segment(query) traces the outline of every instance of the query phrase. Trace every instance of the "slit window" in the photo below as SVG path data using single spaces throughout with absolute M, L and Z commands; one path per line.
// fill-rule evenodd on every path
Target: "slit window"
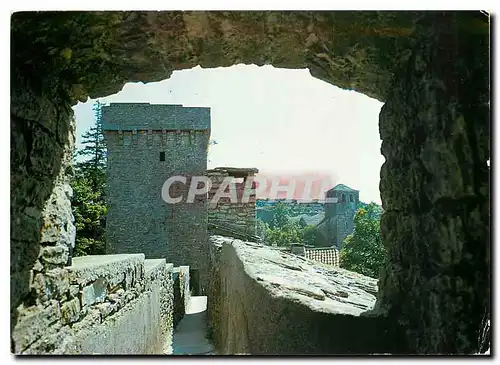
M 165 161 L 165 153 L 166 152 L 162 151 L 160 153 L 160 161 Z

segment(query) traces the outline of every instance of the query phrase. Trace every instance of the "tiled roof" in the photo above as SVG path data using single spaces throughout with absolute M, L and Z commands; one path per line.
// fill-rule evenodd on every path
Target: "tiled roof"
M 339 267 L 339 251 L 335 248 L 332 247 L 328 248 L 305 248 L 305 257 L 309 259 L 314 260 L 326 264 L 335 266 Z
M 358 190 L 356 190 L 351 188 L 343 184 L 339 184 L 337 185 L 328 191 L 350 191 L 354 192 Z

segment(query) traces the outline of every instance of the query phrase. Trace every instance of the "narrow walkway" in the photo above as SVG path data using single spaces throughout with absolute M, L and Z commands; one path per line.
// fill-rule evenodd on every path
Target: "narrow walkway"
M 179 323 L 174 331 L 173 338 L 173 355 L 211 355 L 215 354 L 212 345 L 207 338 L 207 296 L 195 296 L 190 298 L 186 309 L 186 313 Z

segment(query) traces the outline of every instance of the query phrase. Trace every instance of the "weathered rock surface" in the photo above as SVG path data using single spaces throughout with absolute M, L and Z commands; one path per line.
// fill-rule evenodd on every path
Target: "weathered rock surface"
M 248 242 L 244 244 L 233 242 L 236 253 L 243 261 L 246 273 L 252 278 L 258 281 L 274 296 L 299 302 L 314 310 L 329 313 L 358 315 L 364 311 L 372 309 L 375 302 L 377 289 L 377 280 L 342 269 L 322 265 L 298 256 Z M 215 239 L 223 244 L 228 238 L 219 238 Z
M 257 354 L 327 354 L 388 352 L 392 345 L 385 331 L 383 318 L 362 316 L 363 312 L 372 309 L 376 301 L 377 280 L 338 268 L 326 266 L 298 256 L 272 249 L 266 246 L 221 236 L 212 236 L 210 240 L 212 245 L 213 283 L 209 304 L 214 339 L 219 353 L 228 354 L 240 353 Z M 382 341 L 384 335 L 387 342 Z
M 422 14 L 417 12 L 339 12 L 307 11 L 301 12 L 271 11 L 237 12 L 168 11 L 164 12 L 63 12 L 17 13 L 13 16 L 12 29 L 15 40 L 13 55 L 15 63 L 21 65 L 30 60 L 29 66 L 38 77 L 43 75 L 54 82 L 64 82 L 64 87 L 75 100 L 85 100 L 88 95 L 95 97 L 117 93 L 127 81 L 159 81 L 169 77 L 172 71 L 200 65 L 205 68 L 235 65 L 239 63 L 263 65 L 272 64 L 277 67 L 298 68 L 309 68 L 314 76 L 345 88 L 352 89 L 383 100 L 389 89 L 393 71 L 400 59 L 400 52 L 406 49 L 411 40 L 414 22 Z M 100 70 L 99 76 L 94 72 Z
M 380 188 L 383 206 L 386 212 L 381 218 L 381 232 L 391 260 L 381 279 L 380 296 L 377 310 L 389 314 L 392 323 L 400 323 L 402 331 L 401 338 L 406 338 L 407 351 L 411 353 L 476 353 L 483 320 L 489 318 L 490 280 L 489 222 L 490 218 L 489 187 L 489 169 L 486 162 L 489 157 L 489 106 L 488 39 L 476 28 L 467 28 L 461 16 L 451 17 L 436 14 L 436 18 L 422 24 L 420 45 L 414 49 L 406 67 L 398 72 L 398 77 L 380 114 L 380 134 L 383 141 L 381 151 L 386 160 L 381 170 Z

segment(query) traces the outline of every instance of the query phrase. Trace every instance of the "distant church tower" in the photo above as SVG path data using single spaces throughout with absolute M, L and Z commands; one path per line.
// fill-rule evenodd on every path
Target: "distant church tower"
M 343 184 L 339 184 L 327 191 L 326 198 L 333 198 L 334 202 L 329 202 L 325 203 L 325 221 L 329 222 L 328 225 L 328 234 L 331 244 L 341 250 L 344 239 L 353 232 L 354 226 L 354 217 L 359 201 L 359 190 L 355 190 Z

